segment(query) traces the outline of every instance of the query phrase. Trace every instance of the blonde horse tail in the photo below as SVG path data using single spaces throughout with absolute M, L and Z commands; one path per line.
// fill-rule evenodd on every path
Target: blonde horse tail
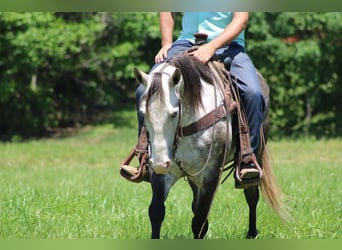
M 293 220 L 288 210 L 288 206 L 284 203 L 283 199 L 285 196 L 278 184 L 272 169 L 269 153 L 268 145 L 266 144 L 263 149 L 261 161 L 262 162 L 263 176 L 260 186 L 263 197 L 266 202 L 276 213 L 282 220 L 286 221 Z
M 293 220 L 288 210 L 288 206 L 284 203 L 283 199 L 285 196 L 278 184 L 272 169 L 269 151 L 267 143 L 268 134 L 270 126 L 270 118 L 268 113 L 270 104 L 270 98 L 269 100 L 270 91 L 269 87 L 263 77 L 259 71 L 257 71 L 260 81 L 266 104 L 266 118 L 260 131 L 260 141 L 261 157 L 259 158 L 263 171 L 263 175 L 260 186 L 261 191 L 264 198 L 266 202 L 276 213 L 281 219 L 286 221 Z

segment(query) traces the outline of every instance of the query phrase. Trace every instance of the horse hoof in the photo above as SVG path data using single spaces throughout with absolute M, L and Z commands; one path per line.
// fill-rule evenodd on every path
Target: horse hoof
M 246 236 L 247 239 L 256 239 L 258 235 L 258 231 L 248 231 L 247 235 Z

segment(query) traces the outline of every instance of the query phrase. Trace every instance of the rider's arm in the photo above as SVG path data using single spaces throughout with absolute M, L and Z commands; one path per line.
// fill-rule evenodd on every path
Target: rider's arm
M 232 21 L 226 27 L 217 37 L 208 43 L 202 46 L 197 50 L 193 52 L 191 52 L 191 54 L 204 63 L 205 63 L 210 60 L 210 59 L 214 54 L 216 50 L 227 44 L 228 44 L 236 38 L 245 28 L 248 22 L 249 14 L 248 12 L 234 12 Z
M 172 44 L 173 40 L 173 33 L 175 21 L 175 14 L 171 12 L 161 12 L 159 18 L 159 22 L 161 35 L 162 41 L 162 46 L 168 45 Z
M 162 43 L 162 47 L 158 53 L 155 57 L 155 62 L 157 63 L 162 61 L 166 58 L 168 49 L 171 47 L 173 40 L 173 33 L 175 21 L 175 13 L 169 12 L 161 12 L 159 16 L 159 22 L 161 35 Z
M 247 12 L 234 12 L 232 22 L 229 24 L 227 26 L 219 36 L 212 40 L 209 44 L 211 44 L 215 49 L 216 50 L 227 44 L 231 42 L 245 29 L 248 22 L 249 17 L 249 13 Z

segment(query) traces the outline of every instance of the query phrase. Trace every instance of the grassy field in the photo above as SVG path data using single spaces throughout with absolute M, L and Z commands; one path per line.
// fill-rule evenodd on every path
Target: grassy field
M 151 196 L 150 187 L 148 183 L 134 184 L 123 179 L 119 174 L 119 164 L 136 143 L 135 114 L 129 111 L 120 113 L 121 118 L 110 124 L 83 128 L 77 133 L 65 137 L 10 143 L 0 143 L 0 239 L 147 239 L 150 235 L 150 227 L 147 211 Z M 342 153 L 342 141 L 337 139 L 324 141 L 270 141 L 270 147 L 274 169 L 280 184 L 287 195 L 287 202 L 290 207 L 294 222 L 286 224 L 280 221 L 262 199 L 258 208 L 258 227 L 261 239 L 341 239 L 342 205 L 341 177 Z M 244 239 L 247 228 L 247 205 L 241 190 L 234 189 L 231 177 L 224 184 L 220 186 L 211 210 L 207 239 Z M 166 204 L 167 213 L 162 229 L 162 237 L 168 239 L 183 239 L 192 238 L 191 227 L 191 192 L 186 181 L 182 180 L 172 189 Z

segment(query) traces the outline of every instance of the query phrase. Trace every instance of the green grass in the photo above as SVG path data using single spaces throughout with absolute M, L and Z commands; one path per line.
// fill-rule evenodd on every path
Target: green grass
M 147 239 L 150 235 L 150 227 L 147 212 L 151 196 L 150 186 L 146 183 L 134 184 L 123 179 L 119 174 L 119 165 L 136 142 L 135 113 L 130 111 L 119 114 L 121 118 L 112 124 L 84 128 L 77 133 L 67 137 L 8 143 L 0 143 L 0 239 Z M 270 141 L 270 145 L 275 173 L 284 191 L 288 196 L 287 202 L 290 207 L 294 222 L 287 224 L 280 221 L 261 198 L 258 209 L 258 227 L 261 239 L 342 239 L 341 222 L 342 217 L 341 186 L 342 143 L 340 139 L 322 141 Z M 247 206 L 242 191 L 234 189 L 232 177 L 220 186 L 210 213 L 210 226 L 207 239 L 244 239 L 247 228 Z M 163 238 L 180 239 L 192 238 L 191 227 L 191 192 L 185 180 L 180 180 L 172 190 L 166 203 L 166 215 L 161 234 Z

